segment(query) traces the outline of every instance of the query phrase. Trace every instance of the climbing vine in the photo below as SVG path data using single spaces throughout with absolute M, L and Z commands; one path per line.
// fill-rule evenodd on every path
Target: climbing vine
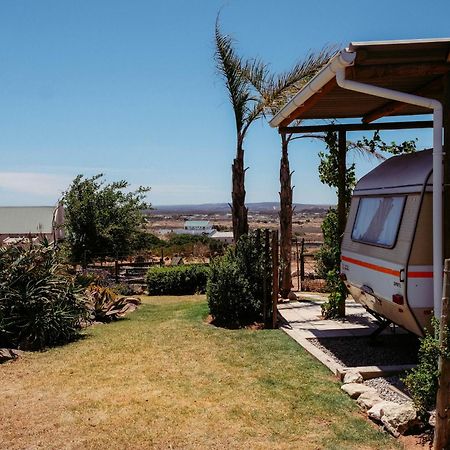
M 325 279 L 330 293 L 328 301 L 322 307 L 322 313 L 327 319 L 345 316 L 345 300 L 347 296 L 347 290 L 340 278 L 340 247 L 343 230 L 342 223 L 344 223 L 350 207 L 352 192 L 356 184 L 355 164 L 346 165 L 346 155 L 350 149 L 379 157 L 383 151 L 395 155 L 416 152 L 416 140 L 405 141 L 398 145 L 394 142 L 388 144 L 382 140 L 378 131 L 375 131 L 371 139 L 365 137 L 355 142 L 346 142 L 345 153 L 340 153 L 337 132 L 329 132 L 322 136 L 328 151 L 319 153 L 320 161 L 318 171 L 321 182 L 335 189 L 338 199 L 338 208 L 330 208 L 322 225 L 322 230 L 324 242 L 317 256 L 318 270 L 319 276 Z

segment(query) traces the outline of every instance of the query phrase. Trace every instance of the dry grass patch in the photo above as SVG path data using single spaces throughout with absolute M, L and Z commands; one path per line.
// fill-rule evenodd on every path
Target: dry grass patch
M 351 400 L 341 393 L 337 382 L 323 367 L 280 331 L 226 330 L 206 324 L 207 306 L 203 296 L 144 298 L 144 305 L 136 312 L 116 323 L 91 327 L 80 341 L 42 353 L 29 354 L 17 361 L 0 366 L 0 378 L 2 382 L 2 400 L 0 404 L 0 448 L 17 449 L 118 449 L 180 448 L 325 449 L 379 449 L 396 448 L 396 443 L 362 418 Z

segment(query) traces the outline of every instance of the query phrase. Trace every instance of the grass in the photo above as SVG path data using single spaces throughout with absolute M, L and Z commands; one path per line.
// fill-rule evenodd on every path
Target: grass
M 91 327 L 85 333 L 85 338 L 69 345 L 44 352 L 29 354 L 17 361 L 0 366 L 2 389 L 0 407 L 0 449 L 165 449 L 169 448 L 334 449 L 381 449 L 398 448 L 394 440 L 379 431 L 362 417 L 353 402 L 340 391 L 339 385 L 329 372 L 280 331 L 224 330 L 205 324 L 207 306 L 203 296 L 144 298 L 144 305 L 126 319 L 112 324 Z

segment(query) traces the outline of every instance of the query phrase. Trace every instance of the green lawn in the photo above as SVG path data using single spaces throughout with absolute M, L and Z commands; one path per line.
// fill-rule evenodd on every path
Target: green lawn
M 279 330 L 254 331 L 248 330 L 233 331 L 216 328 L 203 322 L 208 310 L 203 296 L 145 298 L 142 307 L 126 319 L 112 324 L 92 327 L 85 332 L 85 338 L 69 345 L 40 353 L 28 354 L 20 360 L 0 366 L 2 389 L 0 407 L 0 449 L 165 449 L 169 448 L 312 449 L 379 449 L 398 448 L 394 440 L 379 431 L 362 417 L 354 403 L 340 391 L 339 384 L 330 373 Z

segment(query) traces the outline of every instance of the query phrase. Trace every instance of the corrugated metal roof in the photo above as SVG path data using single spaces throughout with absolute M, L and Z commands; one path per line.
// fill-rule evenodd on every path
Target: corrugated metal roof
M 354 195 L 399 193 L 404 192 L 421 192 L 425 183 L 429 186 L 432 186 L 432 175 L 432 150 L 430 149 L 411 154 L 395 156 L 386 160 L 366 175 L 359 180 L 354 190 Z
M 7 234 L 52 233 L 53 229 L 53 218 L 55 210 L 55 207 L 51 206 L 40 206 L 36 207 L 0 207 L 0 234 Z

